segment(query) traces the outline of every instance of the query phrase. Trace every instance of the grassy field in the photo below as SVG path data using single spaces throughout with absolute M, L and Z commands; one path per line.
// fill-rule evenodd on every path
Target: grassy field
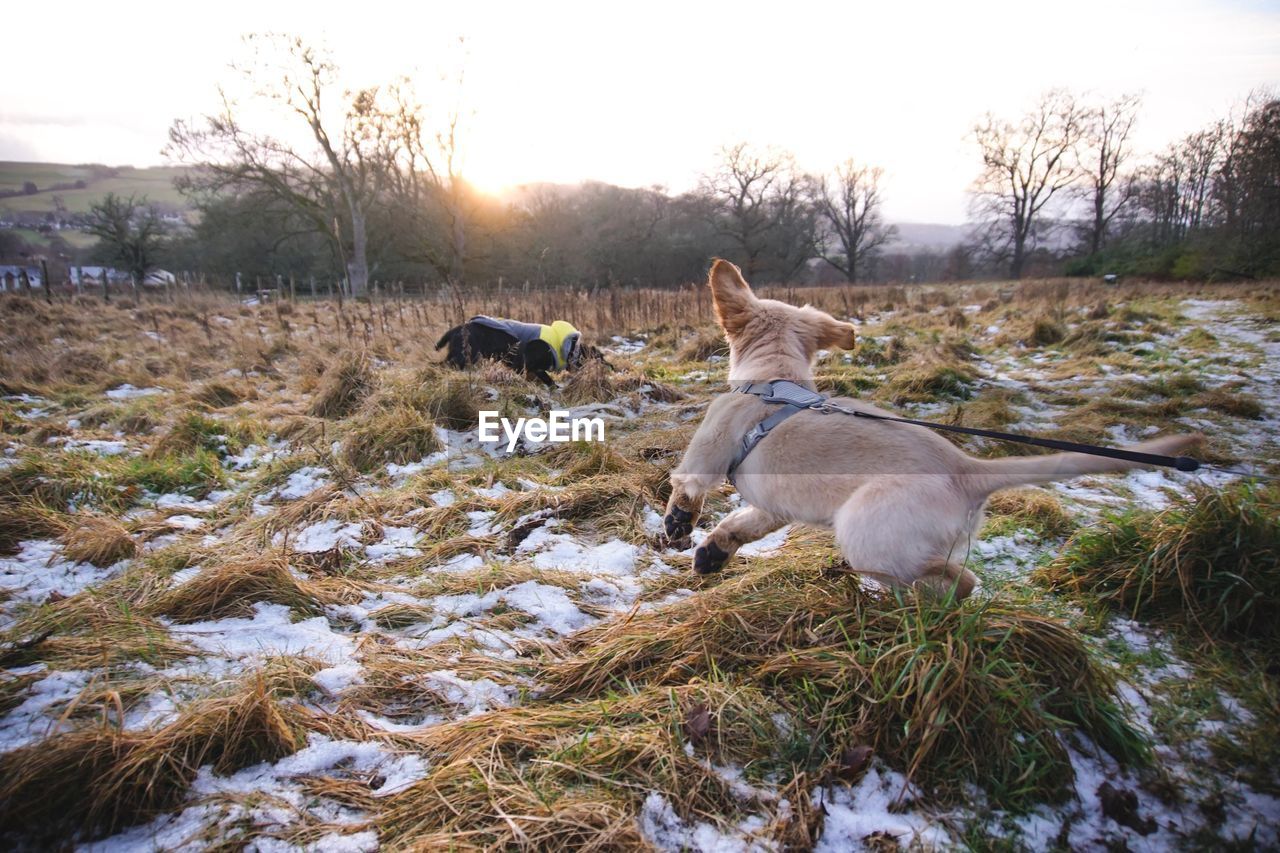
M 80 249 L 89 248 L 96 244 L 97 239 L 91 235 L 77 230 L 68 229 L 46 234 L 34 229 L 19 228 L 13 229 L 13 233 L 19 236 L 30 245 L 48 248 L 51 241 L 51 237 L 55 234 L 68 242 L 73 248 Z
M 36 194 L 0 198 L 0 217 L 23 213 L 43 214 L 55 210 L 54 196 L 59 197 L 70 213 L 86 213 L 92 204 L 107 194 L 146 196 L 150 201 L 184 208 L 186 203 L 173 187 L 173 180 L 182 170 L 170 167 L 151 167 L 147 168 L 119 167 L 114 175 L 104 175 L 92 166 L 0 161 L 0 190 L 21 190 L 25 182 L 34 182 L 39 190 Z M 50 189 L 57 184 L 72 184 L 81 180 L 85 182 L 85 188 Z
M 725 388 L 726 357 L 705 289 L 651 293 L 490 295 L 460 307 L 418 302 L 244 304 L 198 293 L 163 302 L 0 300 L 0 840 L 42 848 L 92 842 L 88 849 L 692 849 L 1273 849 L 1280 841 L 1280 632 L 1280 494 L 1232 474 L 1140 471 L 995 494 L 968 561 L 983 585 L 960 606 L 882 589 L 849 573 L 826 531 L 790 527 L 743 548 L 722 574 L 702 578 L 659 534 L 669 475 L 711 398 Z M 765 294 L 814 304 L 857 323 L 858 347 L 819 355 L 819 387 L 875 400 L 914 417 L 1113 444 L 1167 431 L 1204 432 L 1203 459 L 1280 476 L 1280 285 L 1128 285 L 1046 281 L 928 288 L 826 288 Z M 479 311 L 577 323 L 617 369 L 588 368 L 548 390 L 495 366 L 460 374 L 438 367 L 432 345 L 451 319 Z M 524 417 L 556 407 L 606 420 L 605 444 L 523 445 L 509 455 L 475 440 L 478 408 Z M 728 484 L 710 497 L 704 532 L 739 501 Z M 1020 451 L 976 439 L 964 446 L 983 456 Z

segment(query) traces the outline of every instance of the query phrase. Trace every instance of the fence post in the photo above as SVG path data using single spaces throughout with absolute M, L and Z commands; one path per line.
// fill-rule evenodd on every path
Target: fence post
M 241 297 L 242 291 L 242 281 L 240 272 L 235 272 L 235 287 L 238 301 Z
M 316 296 L 316 283 L 314 274 L 312 274 L 309 281 L 310 285 L 310 295 L 313 301 Z
M 42 257 L 41 261 L 42 277 L 42 281 L 45 292 L 46 302 L 52 304 L 51 285 L 51 281 L 48 269 L 47 260 Z

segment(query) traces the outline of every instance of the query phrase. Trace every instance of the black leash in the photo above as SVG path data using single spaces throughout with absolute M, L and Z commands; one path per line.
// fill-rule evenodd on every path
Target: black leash
M 1171 456 L 1044 438 L 1012 434 L 983 429 L 883 415 L 839 407 L 835 411 L 871 419 L 904 423 L 957 433 L 1066 451 L 1118 459 L 1148 465 L 1173 468 L 1185 472 L 1194 472 L 1205 466 L 1199 460 L 1188 456 Z
M 972 436 L 1116 459 L 1147 465 L 1170 468 L 1187 473 L 1207 469 L 1244 477 L 1280 481 L 1278 476 L 1237 470 L 1209 464 L 1188 456 L 1172 456 L 1044 438 L 1006 433 L 997 431 L 872 413 L 837 405 L 824 396 L 788 381 L 776 381 L 765 383 L 751 383 L 735 389 L 739 392 L 756 395 L 766 402 L 782 404 L 783 408 L 747 433 L 729 471 L 730 480 L 739 464 L 773 427 L 793 414 L 806 409 L 827 412 L 837 412 L 868 419 L 901 423 Z
M 1173 468 L 1182 472 L 1193 472 L 1205 469 L 1248 478 L 1280 481 L 1280 476 L 1237 470 L 1209 464 L 1188 456 L 1170 456 L 1043 438 L 1006 433 L 990 430 L 876 414 L 842 407 L 828 403 L 825 408 L 858 417 L 911 424 L 951 432 L 1043 447 L 1058 450 L 1113 458 L 1155 466 Z

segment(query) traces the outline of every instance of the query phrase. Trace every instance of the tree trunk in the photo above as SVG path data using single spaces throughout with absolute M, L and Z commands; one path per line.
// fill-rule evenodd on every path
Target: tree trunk
M 364 211 L 353 205 L 351 210 L 352 222 L 353 249 L 351 258 L 348 263 L 348 274 L 350 289 L 350 296 L 354 298 L 365 295 L 367 289 L 368 281 L 367 240 L 366 221 Z
M 1096 192 L 1094 202 L 1094 221 L 1091 236 L 1091 254 L 1097 254 L 1102 247 L 1103 238 L 1105 198 L 1102 192 Z
M 456 203 L 453 213 L 452 232 L 452 240 L 451 277 L 460 286 L 465 285 L 465 277 L 464 260 L 466 252 L 466 236 L 465 223 Z
M 856 268 L 857 262 L 857 253 L 852 251 L 847 254 L 847 275 L 848 283 L 853 284 L 857 282 L 857 272 Z
M 1017 280 L 1022 278 L 1024 263 L 1025 241 L 1025 237 L 1021 235 L 1015 235 L 1010 272 L 1011 278 Z

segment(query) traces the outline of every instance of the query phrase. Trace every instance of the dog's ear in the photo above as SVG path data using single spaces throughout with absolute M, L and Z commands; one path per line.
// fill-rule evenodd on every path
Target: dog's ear
M 712 291 L 714 307 L 718 322 L 730 338 L 740 333 L 752 318 L 757 300 L 736 265 L 722 259 L 716 259 L 711 268 L 709 276 L 709 285 Z
M 822 311 L 806 306 L 806 311 L 811 317 L 816 333 L 815 343 L 818 349 L 828 349 L 835 348 L 850 349 L 854 348 L 856 338 L 855 327 L 850 323 L 839 321 Z

